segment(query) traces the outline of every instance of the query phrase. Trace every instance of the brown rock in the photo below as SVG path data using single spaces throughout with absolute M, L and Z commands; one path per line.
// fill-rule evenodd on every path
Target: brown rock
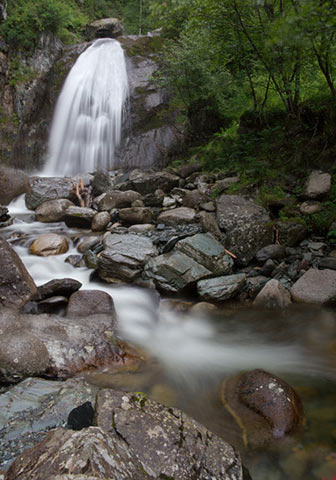
M 166 225 L 173 226 L 184 224 L 194 223 L 196 220 L 196 213 L 194 209 L 185 207 L 181 207 L 175 209 L 162 212 L 157 219 L 157 223 L 162 223 Z
M 86 316 L 92 314 L 111 314 L 115 315 L 114 305 L 112 297 L 108 293 L 98 290 L 81 290 L 72 294 L 69 301 L 66 313 L 67 316 Z
M 319 270 L 311 268 L 293 285 L 290 291 L 293 301 L 303 303 L 332 304 L 336 303 L 336 271 L 329 269 Z
M 59 255 L 67 252 L 68 248 L 68 242 L 66 238 L 57 234 L 49 233 L 47 234 L 43 234 L 36 239 L 30 246 L 30 251 L 33 255 L 44 256 Z
M 98 203 L 98 207 L 99 211 L 109 211 L 114 208 L 126 208 L 131 206 L 133 202 L 142 198 L 141 194 L 137 192 L 131 190 L 123 191 L 116 190 L 114 191 L 109 191 L 99 199 Z
M 127 225 L 142 224 L 148 224 L 152 222 L 153 218 L 153 214 L 150 208 L 146 207 L 132 207 L 130 208 L 125 208 L 120 210 L 119 213 L 120 220 Z
M 57 296 L 64 296 L 69 297 L 73 293 L 80 289 L 82 285 L 79 281 L 69 278 L 65 278 L 59 279 L 52 280 L 38 287 L 37 288 L 37 292 L 32 296 L 32 300 L 42 300 L 50 297 Z
M 36 291 L 36 285 L 17 254 L 11 247 L 8 242 L 0 238 L 0 261 L 1 265 L 0 278 L 0 304 L 3 306 L 20 308 L 23 304 L 27 302 Z
M 104 231 L 108 224 L 109 224 L 111 217 L 110 213 L 108 212 L 103 211 L 98 213 L 93 217 L 91 225 L 91 230 L 95 232 L 99 232 Z
M 45 202 L 38 206 L 35 212 L 36 220 L 40 222 L 59 222 L 63 220 L 65 216 L 65 212 L 67 208 L 74 205 L 74 203 L 67 199 L 56 199 L 54 200 L 50 200 Z
M 206 202 L 209 198 L 203 193 L 202 193 L 197 189 L 187 192 L 183 199 L 182 203 L 183 207 L 193 208 L 197 208 L 202 202 Z
M 277 279 L 272 279 L 266 283 L 266 284 L 256 297 L 253 304 L 256 306 L 260 306 L 268 308 L 285 308 L 291 304 L 291 297 L 289 291 L 283 287 L 283 286 Z

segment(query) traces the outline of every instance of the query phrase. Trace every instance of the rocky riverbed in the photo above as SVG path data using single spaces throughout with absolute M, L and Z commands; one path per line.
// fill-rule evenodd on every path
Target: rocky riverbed
M 129 287 L 128 297 L 136 323 L 129 327 L 127 340 L 137 341 L 136 329 L 158 321 L 160 304 L 196 315 L 211 315 L 219 320 L 227 309 L 245 305 L 266 309 L 275 319 L 278 312 L 291 311 L 305 304 L 332 306 L 336 298 L 336 255 L 332 244 L 324 238 L 310 237 L 303 223 L 283 222 L 259 204 L 253 196 L 234 195 L 226 190 L 240 179 L 200 173 L 200 165 L 190 165 L 183 168 L 158 171 L 98 172 L 73 178 L 13 177 L 13 171 L 4 169 L 2 179 L 5 186 L 0 214 L 2 223 L 0 250 L 2 269 L 0 276 L 0 335 L 0 378 L 2 386 L 1 465 L 8 470 L 8 478 L 45 478 L 45 468 L 58 478 L 165 478 L 249 478 L 238 455 L 220 436 L 245 450 L 283 441 L 305 428 L 305 416 L 300 397 L 290 385 L 269 371 L 285 368 L 285 360 L 313 369 L 317 364 L 291 349 L 273 347 L 274 361 L 260 349 L 260 358 L 264 358 L 263 369 L 254 369 L 253 358 L 242 363 L 244 373 L 230 374 L 221 382 L 219 374 L 201 399 L 206 405 L 213 394 L 235 426 L 238 441 L 218 429 L 218 437 L 174 407 L 174 396 L 165 390 L 157 397 L 165 406 L 130 390 L 134 380 L 125 388 L 125 379 L 133 372 L 147 372 L 137 386 L 152 393 L 156 382 L 151 380 L 163 368 L 138 347 L 124 341 L 116 292 L 120 286 Z M 329 194 L 330 178 L 322 172 L 312 172 L 307 182 L 301 209 L 318 204 L 318 199 Z M 33 233 L 23 227 L 7 209 L 6 204 L 19 193 L 24 193 L 29 214 L 36 222 Z M 25 251 L 33 264 L 43 258 L 50 267 L 48 282 L 39 282 L 30 275 L 15 251 Z M 335 319 L 331 314 L 327 320 L 316 320 L 330 351 L 330 363 L 333 357 L 332 339 L 335 333 Z M 94 381 L 94 372 L 102 372 L 102 367 L 128 393 L 103 388 L 107 380 Z M 63 278 L 53 274 L 51 267 L 54 258 L 64 259 L 73 275 Z M 76 272 L 88 272 L 95 288 L 83 289 Z M 136 286 L 147 295 L 145 302 L 137 304 Z M 69 416 L 74 407 L 77 428 Z M 246 353 L 248 341 L 240 337 Z M 194 414 L 183 402 L 178 406 Z

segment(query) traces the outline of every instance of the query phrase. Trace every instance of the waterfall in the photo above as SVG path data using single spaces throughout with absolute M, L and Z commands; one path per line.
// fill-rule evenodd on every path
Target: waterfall
M 57 103 L 51 129 L 48 158 L 43 174 L 48 175 L 71 175 L 103 169 L 111 169 L 114 164 L 115 154 L 120 142 L 121 136 L 122 119 L 128 92 L 128 83 L 124 53 L 122 48 L 117 40 L 107 39 L 101 39 L 96 41 L 80 55 L 70 72 L 67 78 Z

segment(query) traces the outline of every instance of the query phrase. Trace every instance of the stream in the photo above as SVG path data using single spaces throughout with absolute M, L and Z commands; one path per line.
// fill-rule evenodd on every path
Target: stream
M 177 406 L 240 450 L 244 462 L 254 480 L 334 480 L 336 473 L 336 345 L 335 341 L 336 321 L 335 311 L 310 306 L 290 308 L 284 311 L 267 312 L 232 304 L 223 307 L 220 312 L 209 315 L 191 314 L 186 311 L 191 299 L 159 299 L 153 292 L 129 286 L 114 286 L 90 279 L 92 271 L 85 268 L 75 268 L 65 261 L 66 257 L 77 252 L 76 247 L 79 238 L 89 235 L 89 231 L 67 228 L 64 223 L 47 224 L 35 222 L 33 212 L 28 211 L 24 204 L 24 198 L 20 197 L 9 206 L 11 216 L 15 217 L 14 224 L 1 230 L 2 234 L 13 246 L 37 284 L 41 285 L 52 279 L 69 277 L 81 281 L 84 288 L 104 290 L 112 296 L 117 311 L 119 334 L 122 339 L 132 343 L 144 353 L 144 360 L 131 371 L 110 371 L 108 367 L 80 374 L 90 383 L 106 388 L 145 392 L 152 398 L 170 406 Z M 265 445 L 262 432 L 258 432 L 260 443 L 243 443 L 241 427 L 221 401 L 221 390 L 225 379 L 254 368 L 262 368 L 282 378 L 295 388 L 303 402 L 306 422 L 296 435 Z M 50 257 L 38 257 L 29 254 L 29 246 L 34 238 L 46 232 L 56 232 L 66 236 L 71 247 L 66 254 Z

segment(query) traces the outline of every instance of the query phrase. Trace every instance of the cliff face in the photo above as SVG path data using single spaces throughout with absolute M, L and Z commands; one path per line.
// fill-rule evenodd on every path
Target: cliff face
M 60 41 L 51 35 L 42 35 L 38 45 L 30 56 L 18 55 L 0 41 L 0 163 L 31 170 L 38 169 L 43 165 L 53 110 L 66 76 L 78 57 L 91 43 L 64 47 Z M 152 76 L 158 68 L 157 52 L 161 45 L 161 39 L 156 36 L 149 36 L 118 37 L 126 53 L 130 87 L 130 97 L 127 117 L 125 121 L 122 144 L 118 155 L 117 166 L 130 167 L 140 166 L 144 167 L 161 166 L 166 162 L 170 151 L 177 148 L 181 143 L 181 137 L 175 124 L 175 117 L 169 106 L 169 95 L 154 85 Z

